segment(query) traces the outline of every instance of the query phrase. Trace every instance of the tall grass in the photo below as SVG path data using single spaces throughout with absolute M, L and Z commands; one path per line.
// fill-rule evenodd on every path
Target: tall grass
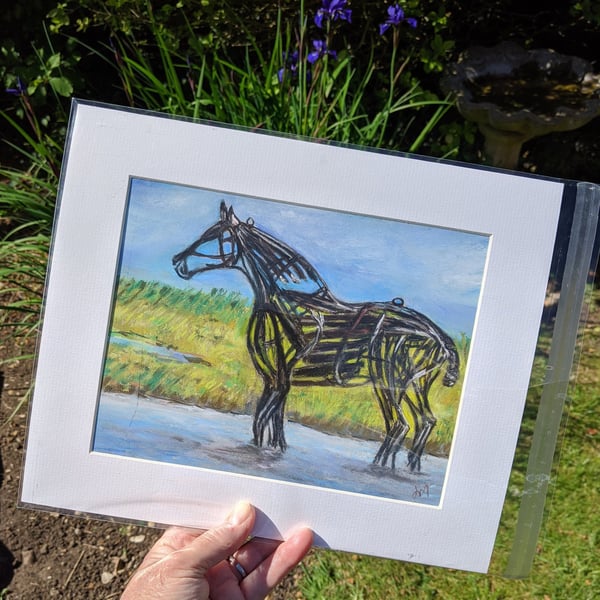
M 11 336 L 35 336 L 39 330 L 41 308 L 43 300 L 47 258 L 49 250 L 61 152 L 59 145 L 43 134 L 34 114 L 28 113 L 34 132 L 30 133 L 8 114 L 0 112 L 0 119 L 4 119 L 22 139 L 23 146 L 12 145 L 15 155 L 15 161 L 23 163 L 26 167 L 0 167 L 0 337 Z M 32 353 L 25 352 L 0 361 L 0 370 L 6 363 L 32 359 Z M 14 414 L 27 402 L 32 390 L 32 383 L 16 407 Z M 4 422 L 10 422 L 12 415 Z M 26 109 L 31 107 L 25 102 Z
M 33 132 L 28 131 L 6 113 L 0 112 L 0 118 L 4 119 L 18 135 L 23 142 L 22 146 L 11 143 L 17 162 L 22 162 L 26 167 L 0 168 L 0 327 L 16 326 L 16 333 L 32 334 L 37 331 L 45 277 L 45 267 L 50 240 L 62 150 L 59 144 L 44 134 L 25 95 L 21 99 Z M 20 315 L 15 322 L 13 315 L 13 311 Z
M 397 60 L 395 49 L 389 58 L 389 74 L 386 80 L 371 54 L 365 65 L 343 47 L 343 39 L 337 39 L 333 28 L 327 31 L 327 42 L 332 48 L 336 41 L 342 48 L 336 57 L 325 55 L 312 64 L 306 60 L 312 49 L 308 16 L 301 3 L 297 23 L 282 23 L 281 16 L 277 19 L 271 52 L 266 55 L 248 30 L 246 46 L 228 50 L 221 44 L 211 48 L 196 39 L 193 30 L 189 31 L 190 46 L 183 51 L 174 49 L 159 25 L 151 18 L 150 23 L 155 45 L 152 50 L 138 44 L 134 38 L 113 37 L 110 48 L 123 89 L 131 105 L 180 115 L 272 131 L 369 146 L 417 152 L 453 103 L 423 89 L 416 81 L 400 86 L 407 61 Z M 388 91 L 382 96 L 373 93 L 373 85 Z M 106 60 L 108 55 L 99 53 Z

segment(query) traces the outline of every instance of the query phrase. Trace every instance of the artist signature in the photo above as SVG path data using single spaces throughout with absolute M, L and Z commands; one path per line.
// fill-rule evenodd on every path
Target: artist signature
M 416 484 L 412 496 L 413 498 L 424 497 L 422 496 L 429 497 L 429 484 L 425 484 L 419 488 Z

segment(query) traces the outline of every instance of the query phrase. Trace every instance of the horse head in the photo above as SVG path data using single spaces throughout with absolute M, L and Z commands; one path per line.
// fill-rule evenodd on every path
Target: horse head
M 173 257 L 172 262 L 176 272 L 182 279 L 189 279 L 199 273 L 213 269 L 234 267 L 238 259 L 239 251 L 237 237 L 237 232 L 240 222 L 234 213 L 232 207 L 227 208 L 225 202 L 221 202 L 220 211 L 220 218 L 218 222 L 208 228 L 200 237 L 189 246 Z

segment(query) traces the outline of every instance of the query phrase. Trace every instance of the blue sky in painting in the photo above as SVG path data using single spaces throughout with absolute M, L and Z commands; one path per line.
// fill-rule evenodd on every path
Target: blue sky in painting
M 313 264 L 334 295 L 346 301 L 383 301 L 402 296 L 407 305 L 426 314 L 451 334 L 471 334 L 482 282 L 489 241 L 487 236 L 378 218 L 349 214 L 146 180 L 132 179 L 121 261 L 121 275 L 163 282 L 177 287 L 209 290 L 214 287 L 235 290 L 251 297 L 251 289 L 241 273 L 233 270 L 219 270 L 201 274 L 190 281 L 181 280 L 172 269 L 171 257 L 186 247 L 218 219 L 221 199 L 232 205 L 239 220 L 254 219 L 255 225 L 293 247 Z

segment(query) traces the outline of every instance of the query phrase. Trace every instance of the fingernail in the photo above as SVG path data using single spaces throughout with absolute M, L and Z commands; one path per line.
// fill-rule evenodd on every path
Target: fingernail
M 231 524 L 236 526 L 241 524 L 249 518 L 252 508 L 248 502 L 243 501 L 236 504 L 228 520 Z

